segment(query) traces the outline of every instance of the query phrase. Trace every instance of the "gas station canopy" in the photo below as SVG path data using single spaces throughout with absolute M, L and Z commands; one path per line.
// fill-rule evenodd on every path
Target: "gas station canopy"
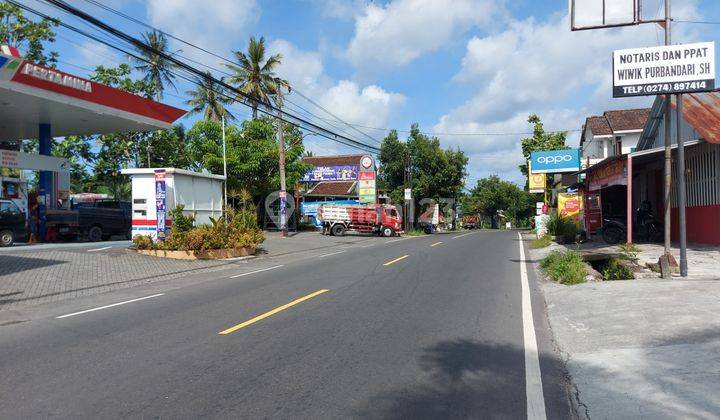
M 184 115 L 186 111 L 63 72 L 31 63 L 16 56 L 0 53 L 0 142 L 13 141 L 39 137 L 39 124 L 49 124 L 52 128 L 52 136 L 85 135 L 121 132 L 138 132 L 169 128 L 178 119 Z

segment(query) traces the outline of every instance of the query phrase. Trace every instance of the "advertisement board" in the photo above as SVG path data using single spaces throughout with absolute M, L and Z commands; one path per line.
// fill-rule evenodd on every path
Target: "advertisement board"
M 580 154 L 579 149 L 567 149 L 565 150 L 541 151 L 531 153 L 531 169 L 533 174 L 544 173 L 554 173 L 575 172 L 580 170 Z
M 544 193 L 546 186 L 546 173 L 529 173 L 529 193 Z
M 305 173 L 302 179 L 303 182 L 336 181 L 349 180 L 358 180 L 358 165 L 339 165 L 337 166 L 318 166 Z
M 715 42 L 704 42 L 699 43 L 617 50 L 613 52 L 613 97 L 622 97 L 712 91 L 715 87 Z
M 155 184 L 156 212 L 156 232 L 158 240 L 164 240 L 166 236 L 166 183 L 165 179 L 166 175 L 166 170 L 157 170 L 154 172 Z
M 573 221 L 580 228 L 583 215 L 583 202 L 582 195 L 578 193 L 560 193 L 558 196 L 558 214 L 562 217 Z

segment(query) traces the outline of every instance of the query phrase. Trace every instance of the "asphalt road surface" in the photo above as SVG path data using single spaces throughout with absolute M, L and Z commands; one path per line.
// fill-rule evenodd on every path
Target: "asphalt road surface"
M 279 258 L 258 259 L 254 266 L 210 272 L 213 279 L 172 288 L 169 283 L 109 293 L 90 299 L 45 306 L 28 313 L 26 321 L 0 325 L 0 418 L 18 418 L 330 418 L 433 418 L 572 418 L 561 362 L 554 351 L 534 273 L 529 264 L 525 303 L 523 299 L 523 260 L 517 231 L 479 231 L 375 242 L 372 246 L 318 253 L 286 261 Z

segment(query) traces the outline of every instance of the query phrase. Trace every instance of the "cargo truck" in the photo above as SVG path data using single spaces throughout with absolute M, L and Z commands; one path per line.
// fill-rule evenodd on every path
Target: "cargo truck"
M 323 205 L 319 207 L 317 214 L 318 221 L 321 223 L 323 234 L 329 234 L 335 236 L 343 236 L 346 232 L 351 231 L 363 233 L 371 233 L 387 237 L 393 236 L 402 233 L 402 223 L 401 218 L 394 206 L 388 205 L 374 205 Z

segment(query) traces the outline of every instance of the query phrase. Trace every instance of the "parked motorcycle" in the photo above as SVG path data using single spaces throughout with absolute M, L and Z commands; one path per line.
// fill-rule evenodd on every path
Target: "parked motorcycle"
M 650 209 L 650 203 L 645 202 L 636 210 L 637 220 L 633 227 L 633 237 L 642 242 L 658 242 L 662 240 L 664 230 L 663 225 L 655 221 L 654 217 Z M 625 218 L 603 218 L 602 237 L 605 242 L 612 245 L 620 243 L 627 237 L 627 227 Z

